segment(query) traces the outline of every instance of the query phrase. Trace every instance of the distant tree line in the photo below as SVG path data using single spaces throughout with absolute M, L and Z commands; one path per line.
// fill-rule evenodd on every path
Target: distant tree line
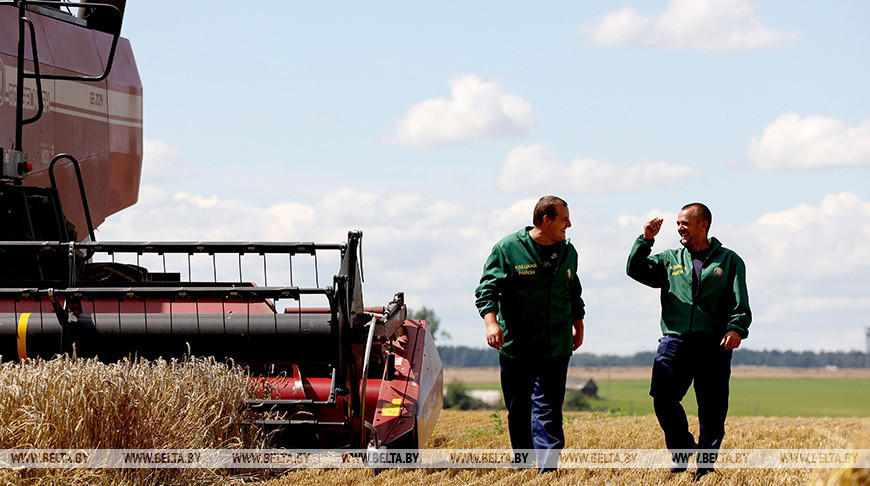
M 870 367 L 870 363 L 866 354 L 858 351 L 838 352 L 789 351 L 769 350 L 758 351 L 752 350 L 738 350 L 733 355 L 733 363 L 741 365 L 769 366 L 774 367 L 804 367 L 809 368 L 816 367 L 835 366 L 841 368 L 857 368 Z
M 857 368 L 868 367 L 869 361 L 866 354 L 858 351 L 839 352 L 790 351 L 768 350 L 759 351 L 744 349 L 739 349 L 734 352 L 732 363 L 737 365 L 808 368 L 834 366 L 841 368 Z M 495 367 L 499 366 L 497 352 L 490 348 L 476 348 L 464 346 L 437 346 L 445 367 Z M 574 354 L 569 365 L 581 367 L 608 367 L 651 366 L 654 358 L 654 351 L 644 351 L 630 356 L 602 355 L 583 353 Z

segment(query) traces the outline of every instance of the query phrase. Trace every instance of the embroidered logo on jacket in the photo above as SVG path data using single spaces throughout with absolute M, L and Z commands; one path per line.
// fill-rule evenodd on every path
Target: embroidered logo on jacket
M 715 275 L 718 277 L 720 277 L 724 275 L 724 271 L 719 267 L 715 267 L 713 271 L 714 275 Z
M 537 267 L 537 263 L 530 263 L 532 264 L 527 264 L 515 265 L 515 269 L 518 275 L 535 275 L 535 270 Z
M 676 264 L 678 265 L 674 265 L 670 266 L 671 274 L 673 276 L 679 275 L 683 273 L 683 266 L 680 264 Z

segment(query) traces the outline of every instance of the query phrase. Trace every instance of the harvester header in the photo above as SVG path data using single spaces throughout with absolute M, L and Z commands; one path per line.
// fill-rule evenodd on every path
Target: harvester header
M 442 365 L 425 321 L 408 319 L 402 292 L 381 308 L 364 306 L 360 231 L 350 231 L 345 242 L 96 242 L 95 229 L 110 215 L 136 203 L 142 159 L 142 89 L 129 41 L 120 36 L 125 1 L 86 3 L 0 0 L 0 139 L 13 141 L 2 149 L 0 192 L 0 354 L 4 360 L 50 359 L 62 355 L 111 361 L 127 358 L 179 358 L 190 355 L 214 357 L 262 371 L 250 382 L 255 394 L 246 404 L 253 425 L 275 430 L 282 444 L 302 446 L 400 448 L 423 447 L 442 406 Z M 321 278 L 325 262 L 336 264 L 332 278 Z

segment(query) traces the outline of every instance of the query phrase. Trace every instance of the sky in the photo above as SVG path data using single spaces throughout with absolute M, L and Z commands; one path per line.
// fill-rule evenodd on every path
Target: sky
M 745 260 L 753 320 L 744 349 L 864 350 L 870 307 L 870 3 L 857 0 L 806 1 L 728 0 L 495 2 L 210 2 L 129 1 L 122 32 L 131 42 L 144 88 L 144 168 L 139 204 L 108 218 L 96 235 L 101 240 L 344 241 L 349 230 L 362 230 L 366 305 L 384 305 L 401 290 L 410 308 L 431 307 L 442 320 L 438 343 L 485 347 L 484 327 L 473 301 L 485 258 L 499 239 L 531 223 L 532 206 L 541 195 L 554 194 L 568 201 L 572 225 L 567 234 L 578 251 L 586 309 L 584 353 L 625 355 L 653 350 L 660 335 L 658 293 L 625 276 L 626 256 L 645 222 L 656 216 L 666 219 L 653 251 L 679 247 L 675 218 L 683 204 L 700 200 L 713 210 L 711 233 Z

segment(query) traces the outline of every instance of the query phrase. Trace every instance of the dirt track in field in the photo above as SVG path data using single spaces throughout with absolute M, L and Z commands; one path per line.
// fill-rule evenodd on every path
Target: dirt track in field
M 837 378 L 861 378 L 870 379 L 870 369 L 858 369 L 792 368 L 737 366 L 732 368 L 732 378 L 736 379 L 747 378 L 816 378 L 820 379 Z M 570 377 L 587 379 L 591 378 L 598 382 L 609 380 L 649 380 L 651 367 L 571 367 L 568 372 Z M 455 381 L 459 381 L 466 384 L 489 383 L 497 383 L 499 379 L 499 369 L 494 367 L 477 367 L 473 368 L 444 368 L 444 380 L 446 384 Z

